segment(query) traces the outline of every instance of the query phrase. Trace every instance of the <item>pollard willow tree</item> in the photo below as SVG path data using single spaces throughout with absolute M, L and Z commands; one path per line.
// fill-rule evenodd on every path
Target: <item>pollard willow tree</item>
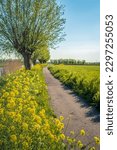
M 56 0 L 0 0 L 0 50 L 5 52 L 6 53 L 17 53 L 21 54 L 24 59 L 24 64 L 26 69 L 30 69 L 31 65 L 30 60 L 31 60 L 31 56 L 35 50 L 44 45 L 48 45 L 49 48 L 54 48 L 57 43 L 61 42 L 64 38 L 64 28 L 65 20 L 63 17 L 64 12 L 63 10 L 63 6 L 57 4 Z

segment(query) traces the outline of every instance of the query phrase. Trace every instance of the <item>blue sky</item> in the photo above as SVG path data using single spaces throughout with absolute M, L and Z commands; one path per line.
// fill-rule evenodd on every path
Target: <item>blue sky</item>
M 84 59 L 87 61 L 99 61 L 99 54 L 100 50 L 99 46 L 100 28 L 100 1 L 98 0 L 57 0 L 62 3 L 61 4 L 65 5 L 65 16 L 66 20 L 65 29 L 66 36 L 65 38 L 66 40 L 59 44 L 59 47 L 55 50 L 51 50 L 51 59 L 65 58 Z

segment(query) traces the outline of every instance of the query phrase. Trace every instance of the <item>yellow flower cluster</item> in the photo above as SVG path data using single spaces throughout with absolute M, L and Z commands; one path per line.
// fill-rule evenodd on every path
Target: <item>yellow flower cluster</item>
M 64 123 L 63 125 L 62 120 L 64 119 L 62 116 L 58 119 L 57 119 L 51 116 L 54 116 L 52 111 L 49 106 L 48 101 L 48 96 L 47 89 L 42 72 L 42 68 L 40 65 L 36 65 L 31 71 L 22 70 L 18 71 L 15 73 L 4 77 L 4 84 L 2 89 L 0 89 L 0 149 L 25 150 L 30 150 L 34 149 L 42 150 L 49 149 L 53 150 L 56 149 L 60 150 L 64 149 L 64 145 L 62 141 L 65 139 L 65 135 L 61 132 L 64 127 Z
M 77 133 L 76 136 L 74 131 L 70 131 L 70 135 L 72 136 L 67 136 L 65 137 L 65 141 L 67 144 L 67 149 L 71 149 L 70 148 L 74 150 L 76 149 L 81 150 L 98 150 L 96 148 L 100 143 L 100 139 L 99 138 L 95 136 L 93 141 L 90 141 L 86 143 L 84 143 L 80 140 L 77 140 L 77 137 L 83 136 L 87 136 L 87 135 L 84 129 L 81 129 L 79 133 L 78 131 L 78 135 Z
M 79 148 L 83 148 L 83 143 L 79 140 L 77 143 Z
M 63 133 L 64 125 L 63 121 L 65 117 L 61 116 L 59 118 L 55 118 L 53 112 L 50 108 L 48 100 L 49 99 L 47 91 L 47 87 L 42 73 L 42 67 L 39 65 L 37 65 L 32 68 L 32 70 L 28 71 L 22 69 L 13 74 L 6 76 L 0 83 L 0 94 L 0 149 L 11 150 L 48 150 L 46 149 L 55 150 L 64 150 L 71 147 L 76 146 L 80 150 L 86 146 L 80 140 L 76 140 L 75 136 L 76 136 L 74 131 L 70 131 L 70 136 L 67 136 Z M 79 133 L 79 138 L 80 135 L 85 136 L 86 134 L 83 128 Z M 99 138 L 94 136 L 94 142 L 99 145 Z M 92 147 L 91 150 L 95 150 L 95 147 Z
M 96 150 L 95 147 L 92 147 L 88 150 Z
M 95 143 L 99 145 L 100 143 L 100 139 L 98 137 L 94 137 Z
M 83 128 L 80 132 L 80 135 L 84 136 L 86 134 L 84 129 Z

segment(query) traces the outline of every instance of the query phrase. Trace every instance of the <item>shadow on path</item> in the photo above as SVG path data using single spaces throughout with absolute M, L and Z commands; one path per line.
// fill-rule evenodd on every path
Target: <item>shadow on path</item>
M 69 92 L 69 94 L 70 94 L 75 98 L 75 102 L 78 103 L 80 103 L 80 107 L 83 108 L 88 108 L 88 112 L 85 113 L 86 118 L 87 117 L 90 117 L 92 122 L 100 122 L 100 114 L 98 110 L 92 106 L 90 106 L 88 102 L 82 98 L 80 97 L 75 93 L 68 87 L 61 83 L 61 85 L 65 90 Z

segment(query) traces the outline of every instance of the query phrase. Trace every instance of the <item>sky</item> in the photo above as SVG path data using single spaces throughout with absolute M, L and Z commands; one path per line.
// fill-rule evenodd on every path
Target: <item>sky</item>
M 100 61 L 100 36 L 100 0 L 58 0 L 58 3 L 65 5 L 65 13 L 64 17 L 66 18 L 65 30 L 64 30 L 66 34 L 65 41 L 61 42 L 55 50 L 52 50 L 50 51 L 51 55 L 51 59 L 68 58 L 78 59 L 85 60 L 89 62 L 96 62 Z

